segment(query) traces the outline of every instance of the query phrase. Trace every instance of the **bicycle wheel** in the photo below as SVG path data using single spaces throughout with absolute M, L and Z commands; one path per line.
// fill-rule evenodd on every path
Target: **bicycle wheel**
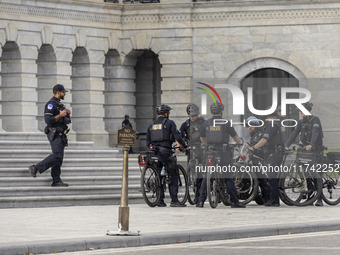
M 218 179 L 217 179 L 215 174 L 213 173 L 208 173 L 207 176 L 207 195 L 209 203 L 212 208 L 216 208 L 218 204 L 219 199 L 218 190 Z
M 154 167 L 150 166 L 147 166 L 143 168 L 141 176 L 141 189 L 144 201 L 151 207 L 154 207 L 158 205 L 160 198 L 160 182 L 159 175 L 157 171 Z
M 250 202 L 256 198 L 258 192 L 258 188 L 259 184 L 258 179 L 254 173 L 246 172 L 236 172 L 234 175 L 235 186 L 236 186 L 238 198 L 241 204 L 246 204 Z
M 307 172 L 303 170 L 298 169 L 297 171 L 293 171 L 285 173 L 282 176 L 281 183 L 280 187 L 282 188 L 284 198 L 283 200 L 290 204 L 298 206 L 304 206 L 309 205 L 315 202 L 317 198 L 321 195 L 322 189 L 322 180 L 320 176 L 316 173 L 312 172 Z
M 191 167 L 192 165 L 190 160 L 187 170 L 188 169 L 187 173 L 188 177 L 188 201 L 191 205 L 195 205 L 197 202 L 197 191 L 198 193 L 196 182 L 196 178 L 192 168 Z
M 293 206 L 293 204 L 288 201 L 287 200 L 284 187 L 285 187 L 285 178 L 286 178 L 283 173 L 280 173 L 278 178 L 279 192 L 279 196 L 282 202 L 287 205 L 289 206 Z
M 177 165 L 178 175 L 179 175 L 178 182 L 178 195 L 177 193 L 179 203 L 181 204 L 185 204 L 188 198 L 188 186 L 187 182 L 188 178 L 186 172 L 182 166 L 181 165 Z
M 338 172 L 329 171 L 322 174 L 323 183 L 322 188 L 323 186 L 322 193 L 322 199 L 329 205 L 335 205 L 339 204 L 340 200 L 340 173 Z

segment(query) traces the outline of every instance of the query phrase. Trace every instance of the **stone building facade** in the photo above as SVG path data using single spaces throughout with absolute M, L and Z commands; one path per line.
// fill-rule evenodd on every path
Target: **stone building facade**
M 131 4 L 120 1 L 116 3 L 96 0 L 57 0 L 0 0 L 0 51 L 1 75 L 0 134 L 6 132 L 41 132 L 43 128 L 43 106 L 52 95 L 52 86 L 61 82 L 69 91 L 64 102 L 72 111 L 71 137 L 79 141 L 94 141 L 97 146 L 115 146 L 117 133 L 125 114 L 129 114 L 132 125 L 141 134 L 156 115 L 152 109 L 159 103 L 170 104 L 174 109 L 170 117 L 179 125 L 186 117 L 185 106 L 194 99 L 195 80 L 220 81 L 241 87 L 244 79 L 260 70 L 270 69 L 282 71 L 297 80 L 297 86 L 310 90 L 315 108 L 312 113 L 321 117 L 324 129 L 325 143 L 329 148 L 339 148 L 340 138 L 340 114 L 338 109 L 340 90 L 340 0 L 315 1 L 309 0 L 281 1 L 268 0 L 218 1 L 161 0 L 160 3 Z M 241 116 L 232 116 L 230 94 L 221 92 L 227 106 L 226 117 L 238 120 Z

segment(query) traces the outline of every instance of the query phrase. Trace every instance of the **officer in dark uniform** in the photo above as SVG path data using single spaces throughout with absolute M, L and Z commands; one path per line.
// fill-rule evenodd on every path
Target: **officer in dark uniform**
M 249 146 L 253 146 L 258 143 L 261 139 L 263 134 L 261 125 L 259 119 L 253 116 L 251 116 L 247 118 L 247 128 L 250 135 L 250 139 L 248 142 Z M 261 189 L 261 196 L 258 197 L 259 201 L 261 201 L 261 204 L 266 201 L 270 201 L 270 187 L 268 183 L 266 175 L 262 173 L 258 173 L 256 174 L 257 176 L 259 181 L 259 185 Z M 260 164 L 263 164 L 263 160 L 258 159 L 261 158 L 264 158 L 264 154 L 262 149 L 259 149 L 252 152 L 259 157 L 259 158 L 255 158 L 253 159 L 252 164 L 255 165 L 260 166 Z
M 199 117 L 199 107 L 195 104 L 189 104 L 186 110 L 189 117 L 185 122 L 181 124 L 180 131 L 182 136 L 185 141 L 190 144 L 191 149 L 186 151 L 186 153 L 188 156 L 188 163 L 195 152 L 195 159 L 197 159 L 199 164 L 202 163 L 203 155 L 203 149 L 201 148 L 200 131 L 201 126 L 205 121 L 203 117 Z M 202 176 L 197 176 L 196 181 L 195 179 L 196 185 L 196 191 L 194 203 L 197 203 L 196 207 L 203 207 L 206 199 L 206 187 L 201 189 L 201 184 L 203 179 Z M 195 170 L 195 166 L 191 166 L 192 174 Z
M 124 121 L 122 123 L 122 127 L 129 126 L 130 126 L 132 130 L 132 125 L 129 120 L 129 115 L 126 114 L 124 117 Z
M 166 172 L 170 175 L 170 180 L 169 189 L 171 200 L 170 207 L 183 207 L 187 205 L 183 204 L 180 204 L 177 197 L 178 189 L 178 176 L 176 173 L 177 169 L 171 169 L 169 166 L 170 161 L 169 160 L 171 156 L 172 145 L 176 140 L 185 148 L 187 147 L 178 130 L 174 121 L 169 120 L 169 116 L 171 108 L 167 105 L 161 104 L 156 107 L 156 112 L 158 116 L 157 120 L 152 124 L 148 127 L 146 135 L 146 143 L 147 147 L 151 146 L 155 148 L 157 152 L 158 159 L 161 164 L 161 167 L 164 167 Z M 161 193 L 161 197 L 158 206 L 162 207 L 166 206 L 164 199 L 164 191 L 162 188 Z
M 67 139 L 66 135 L 68 132 L 67 124 L 71 123 L 70 114 L 71 114 L 70 110 L 65 108 L 65 106 L 59 101 L 64 99 L 67 91 L 62 84 L 58 84 L 53 87 L 53 92 L 54 96 L 46 103 L 44 113 L 44 120 L 47 125 L 45 129 L 45 133 L 46 133 L 51 146 L 52 154 L 47 157 L 42 161 L 35 165 L 29 166 L 29 171 L 32 177 L 36 177 L 37 172 L 42 173 L 51 167 L 51 174 L 53 181 L 51 187 L 67 187 L 69 184 L 62 182 L 60 177 L 61 173 L 61 168 L 63 160 L 64 154 L 64 149 L 67 144 Z
M 257 150 L 262 148 L 265 154 L 264 163 L 265 166 L 280 166 L 282 162 L 283 158 L 284 146 L 282 140 L 281 129 L 280 122 L 278 118 L 279 116 L 276 109 L 274 112 L 267 116 L 268 124 L 265 126 L 261 140 L 252 147 L 248 148 L 252 150 L 254 149 Z M 279 197 L 278 177 L 278 173 L 272 171 L 268 171 L 268 178 L 271 191 L 270 196 L 270 200 L 265 203 L 265 206 L 280 206 Z
M 305 150 L 313 152 L 315 156 L 315 164 L 320 164 L 323 156 L 323 152 L 324 148 L 323 143 L 323 132 L 321 122 L 318 116 L 311 115 L 306 115 L 300 111 L 302 118 L 298 123 L 294 130 L 291 134 L 286 143 L 287 149 L 295 140 L 300 133 L 300 141 L 303 145 Z M 302 104 L 309 112 L 313 110 L 312 109 L 313 104 L 309 102 Z M 318 206 L 323 206 L 322 197 L 319 197 L 315 205 Z
M 229 146 L 229 136 L 232 137 L 235 142 L 241 146 L 242 142 L 240 138 L 237 134 L 235 130 L 230 124 L 230 121 L 225 124 L 214 123 L 214 120 L 222 119 L 222 113 L 225 107 L 219 103 L 214 103 L 210 106 L 210 110 L 213 116 L 213 117 L 204 122 L 200 130 L 201 141 L 207 146 L 212 146 L 220 148 L 221 158 L 221 166 L 228 166 L 233 164 L 233 160 L 231 154 Z M 234 181 L 232 177 L 232 173 L 227 173 L 225 180 L 228 192 L 230 196 L 231 204 L 231 208 L 245 208 L 245 205 L 240 204 L 237 196 L 237 192 Z M 204 179 L 201 185 L 206 185 L 206 179 Z

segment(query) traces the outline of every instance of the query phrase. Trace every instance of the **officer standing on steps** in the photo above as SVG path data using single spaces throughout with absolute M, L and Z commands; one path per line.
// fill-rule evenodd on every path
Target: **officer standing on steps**
M 64 154 L 64 149 L 68 144 L 66 133 L 67 134 L 69 130 L 66 125 L 71 123 L 70 115 L 71 111 L 64 106 L 59 100 L 64 100 L 67 90 L 65 90 L 64 85 L 58 84 L 53 87 L 53 92 L 54 96 L 46 103 L 44 113 L 44 120 L 47 125 L 45 129 L 45 133 L 47 136 L 51 146 L 52 154 L 47 157 L 42 161 L 35 165 L 29 166 L 29 171 L 32 177 L 36 177 L 37 172 L 42 173 L 51 167 L 51 174 L 53 181 L 51 187 L 67 187 L 69 184 L 62 182 L 60 177 L 61 173 L 61 168 L 63 160 Z
M 177 141 L 185 148 L 187 147 L 180 133 L 177 129 L 175 122 L 169 119 L 169 115 L 172 108 L 165 104 L 161 104 L 156 107 L 156 112 L 158 116 L 157 120 L 155 121 L 148 127 L 146 135 L 146 146 L 149 147 L 151 146 L 156 149 L 159 162 L 161 163 L 161 167 L 164 167 L 166 172 L 170 175 L 169 193 L 170 193 L 171 200 L 170 207 L 185 207 L 185 204 L 180 204 L 177 197 L 178 191 L 178 174 L 176 174 L 177 169 L 174 169 L 170 166 L 172 165 L 170 159 L 172 150 L 172 146 L 173 142 Z M 158 206 L 161 207 L 165 207 L 166 205 L 164 201 L 164 191 L 162 187 L 160 200 Z
M 275 111 L 267 116 L 268 123 L 265 127 L 261 140 L 252 147 L 248 148 L 251 150 L 257 150 L 261 148 L 263 149 L 265 155 L 264 160 L 264 166 L 280 166 L 283 159 L 284 147 L 282 139 L 280 122 L 278 118 L 279 117 L 277 109 Z M 278 173 L 268 171 L 268 178 L 271 191 L 270 196 L 270 200 L 265 202 L 265 206 L 272 206 L 276 207 L 280 206 L 279 197 L 278 177 Z
M 202 126 L 200 130 L 201 141 L 205 144 L 205 147 L 210 146 L 216 147 L 220 149 L 221 157 L 221 166 L 232 166 L 233 162 L 229 145 L 229 136 L 233 138 L 233 139 L 237 144 L 242 145 L 242 142 L 237 134 L 235 130 L 230 124 L 230 122 L 218 121 L 218 119 L 223 120 L 222 113 L 224 109 L 224 105 L 222 105 L 218 102 L 219 103 L 214 103 L 210 106 L 210 110 L 213 116 L 213 117 L 207 120 Z M 237 196 L 237 192 L 233 178 L 232 173 L 228 172 L 225 179 L 227 190 L 230 196 L 231 204 L 231 208 L 244 208 L 247 206 L 240 204 Z M 206 185 L 206 179 L 204 179 L 201 185 Z
M 198 164 L 202 164 L 203 154 L 203 149 L 201 148 L 200 131 L 201 126 L 205 121 L 203 117 L 198 116 L 200 111 L 199 107 L 195 104 L 189 104 L 186 110 L 189 117 L 181 126 L 180 129 L 181 134 L 184 140 L 190 145 L 191 149 L 186 151 L 188 158 L 188 163 L 189 163 L 192 158 L 193 152 L 195 152 L 195 159 L 197 159 Z M 197 176 L 201 173 L 195 173 L 195 166 L 188 164 L 191 169 L 190 168 L 190 172 L 195 178 L 196 185 L 195 198 L 193 202 L 197 204 L 196 207 L 203 207 L 204 203 L 206 199 L 206 188 L 203 186 L 201 190 L 202 176 Z
M 324 147 L 323 144 L 323 132 L 321 122 L 319 117 L 311 115 L 306 115 L 300 111 L 300 115 L 303 117 L 298 123 L 294 130 L 291 134 L 286 143 L 286 149 L 292 144 L 300 133 L 300 141 L 303 145 L 305 150 L 313 152 L 315 156 L 315 164 L 320 164 L 322 159 Z M 309 102 L 301 104 L 311 113 L 313 104 Z M 320 196 L 314 206 L 323 206 L 322 197 Z

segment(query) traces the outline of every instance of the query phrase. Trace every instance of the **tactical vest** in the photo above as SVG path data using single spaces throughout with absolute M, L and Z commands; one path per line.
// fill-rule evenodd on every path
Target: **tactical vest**
M 252 136 L 251 137 L 250 141 L 250 145 L 253 146 L 260 141 L 262 137 L 262 132 L 260 131 L 255 131 L 257 130 L 253 131 L 256 133 Z
M 200 141 L 200 134 L 199 130 L 201 125 L 204 121 L 204 119 L 200 117 L 194 122 L 193 122 L 188 119 L 186 122 L 187 126 L 187 130 L 185 134 L 185 139 L 189 140 L 192 143 L 199 143 Z
M 170 140 L 170 130 L 167 129 L 165 125 L 165 123 L 169 120 L 165 118 L 160 123 L 159 119 L 156 120 L 151 127 L 150 132 L 150 139 L 151 143 L 167 141 Z
M 225 144 L 229 142 L 229 134 L 226 132 L 224 132 L 224 126 L 226 125 L 215 125 L 215 128 L 213 124 L 213 119 L 211 119 L 209 120 L 209 124 L 206 128 L 206 139 L 208 144 Z
M 308 121 L 303 121 L 302 124 L 300 135 L 300 141 L 303 143 L 301 144 L 307 145 L 311 143 L 312 137 L 312 133 L 313 125 L 312 120 L 314 119 L 314 115 L 313 117 L 307 120 Z

